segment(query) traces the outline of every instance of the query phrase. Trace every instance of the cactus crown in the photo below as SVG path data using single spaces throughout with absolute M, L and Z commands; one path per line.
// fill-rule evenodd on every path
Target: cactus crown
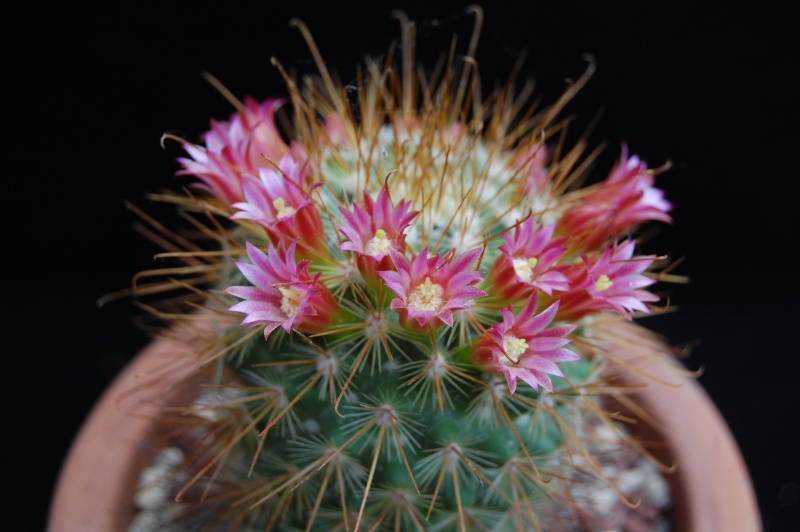
M 572 528 L 590 522 L 587 491 L 610 490 L 619 504 L 635 506 L 633 498 L 602 465 L 599 456 L 634 451 L 646 455 L 604 402 L 607 395 L 628 403 L 626 387 L 615 385 L 608 371 L 620 342 L 604 325 L 653 312 L 659 298 L 650 291 L 664 258 L 637 255 L 634 237 L 640 225 L 653 221 L 669 222 L 670 205 L 653 185 L 656 173 L 622 147 L 620 158 L 604 180 L 582 187 L 594 159 L 585 139 L 566 147 L 561 109 L 590 78 L 593 62 L 552 107 L 526 106 L 528 86 L 517 92 L 511 83 L 482 99 L 474 55 L 482 13 L 476 8 L 477 27 L 463 59 L 452 53 L 429 75 L 414 65 L 414 24 L 398 13 L 403 41 L 384 62 L 366 61 L 353 86 L 342 86 L 325 67 L 304 24 L 296 21 L 318 62 L 319 76 L 294 79 L 275 61 L 288 86 L 288 100 L 240 101 L 229 121 L 213 123 L 200 145 L 179 139 L 186 152 L 179 174 L 192 176 L 193 192 L 159 196 L 177 205 L 192 227 L 190 236 L 162 228 L 165 257 L 182 263 L 156 272 L 166 280 L 136 288 L 141 295 L 177 290 L 179 295 L 147 307 L 154 316 L 181 323 L 162 332 L 194 347 L 193 356 L 176 359 L 189 375 L 206 374 L 208 383 L 194 403 L 172 412 L 186 456 L 171 471 L 176 501 L 165 518 L 174 523 L 195 521 L 242 529 L 331 530 L 423 529 L 440 530 Z M 277 113 L 289 115 L 290 129 L 278 128 Z

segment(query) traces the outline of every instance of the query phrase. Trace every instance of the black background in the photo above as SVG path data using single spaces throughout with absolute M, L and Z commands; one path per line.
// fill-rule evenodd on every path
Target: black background
M 396 6 L 418 21 L 421 53 L 434 58 L 456 30 L 465 39 L 473 20 L 462 13 L 467 3 L 307 3 L 170 2 L 159 5 L 128 3 L 127 7 L 21 6 L 22 15 L 5 17 L 3 44 L 3 258 L 11 267 L 3 298 L 9 343 L 3 350 L 6 411 L 3 423 L 4 457 L 13 467 L 4 473 L 6 517 L 20 515 L 21 530 L 43 530 L 54 482 L 73 436 L 104 387 L 147 340 L 130 322 L 137 311 L 128 300 L 97 309 L 96 298 L 128 285 L 134 272 L 153 266 L 154 247 L 132 231 L 133 215 L 123 207 L 125 199 L 145 206 L 144 194 L 176 182 L 178 145 L 159 146 L 161 133 L 176 130 L 197 141 L 211 118 L 225 119 L 233 109 L 199 74 L 206 69 L 238 96 L 282 96 L 285 87 L 269 59 L 273 55 L 290 68 L 311 70 L 307 46 L 288 20 L 297 16 L 308 24 L 327 62 L 348 80 L 364 53 L 381 54 L 400 31 L 389 11 Z M 797 263 L 797 58 L 789 44 L 793 27 L 789 14 L 746 6 L 715 11 L 671 7 L 589 8 L 568 2 L 536 3 L 524 9 L 506 1 L 484 6 L 486 16 L 477 58 L 487 88 L 507 75 L 520 52 L 529 51 L 523 71 L 536 77 L 538 94 L 552 103 L 564 87 L 564 79 L 581 75 L 587 51 L 597 59 L 597 73 L 569 108 L 584 125 L 603 109 L 593 142 L 609 141 L 606 172 L 624 140 L 654 168 L 670 159 L 674 167 L 658 179 L 674 206 L 674 221 L 651 244 L 652 250 L 686 258 L 677 271 L 693 278 L 690 286 L 670 288 L 678 312 L 646 321 L 674 343 L 697 343 L 686 364 L 705 370 L 700 379 L 730 425 L 753 477 L 766 531 L 800 530 L 798 434 Z

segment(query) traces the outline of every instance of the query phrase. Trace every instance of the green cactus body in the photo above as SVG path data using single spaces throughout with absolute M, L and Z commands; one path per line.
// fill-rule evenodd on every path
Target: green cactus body
M 622 243 L 642 222 L 665 220 L 668 205 L 652 185 L 653 172 L 625 152 L 605 183 L 580 188 L 592 158 L 582 141 L 567 150 L 558 140 L 566 127 L 557 112 L 590 75 L 592 68 L 551 108 L 525 113 L 510 86 L 482 101 L 475 91 L 476 69 L 451 59 L 438 79 L 419 77 L 408 41 L 397 69 L 368 62 L 357 88 L 358 117 L 321 63 L 321 78 L 299 82 L 287 77 L 294 118 L 291 145 L 265 134 L 278 129 L 247 103 L 238 111 L 246 142 L 229 148 L 260 152 L 249 170 L 244 155 L 223 157 L 212 145 L 192 147 L 184 169 L 203 180 L 204 192 L 189 198 L 173 197 L 208 241 L 184 247 L 186 263 L 203 266 L 183 277 L 203 309 L 184 316 L 205 323 L 196 360 L 183 361 L 189 370 L 217 368 L 199 400 L 177 414 L 183 427 L 178 438 L 188 457 L 174 471 L 176 502 L 169 516 L 173 526 L 265 530 L 579 530 L 593 521 L 581 493 L 602 488 L 627 501 L 598 457 L 636 447 L 624 428 L 605 408 L 604 395 L 625 396 L 606 376 L 608 337 L 596 325 L 649 311 L 652 257 L 634 257 Z M 381 194 L 388 194 L 389 207 L 380 212 Z M 586 222 L 579 209 L 598 210 Z M 527 360 L 533 373 L 520 372 Z

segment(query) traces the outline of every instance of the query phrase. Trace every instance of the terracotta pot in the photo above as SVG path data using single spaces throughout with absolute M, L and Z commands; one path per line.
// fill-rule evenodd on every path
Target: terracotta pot
M 151 464 L 164 429 L 153 421 L 165 406 L 187 405 L 195 396 L 200 386 L 200 376 L 188 380 L 169 363 L 181 354 L 190 354 L 191 349 L 185 345 L 169 339 L 158 339 L 143 349 L 115 379 L 93 408 L 74 441 L 66 458 L 55 489 L 48 520 L 48 532 L 111 532 L 127 530 L 135 512 L 134 498 L 141 470 Z M 157 384 L 152 385 L 152 374 L 158 374 Z
M 153 458 L 160 432 L 152 420 L 164 405 L 187 404 L 198 388 L 197 380 L 187 386 L 173 387 L 166 378 L 156 387 L 136 390 L 142 381 L 141 376 L 157 370 L 178 353 L 187 352 L 187 347 L 170 340 L 158 340 L 146 348 L 115 380 L 94 408 L 73 444 L 62 470 L 54 495 L 48 526 L 48 532 L 125 531 L 134 514 L 133 497 L 140 472 Z M 658 457 L 677 466 L 675 473 L 668 475 L 672 490 L 674 520 L 677 530 L 696 531 L 730 531 L 745 532 L 761 530 L 759 514 L 750 478 L 737 446 L 723 419 L 703 389 L 679 367 L 673 367 L 642 358 L 641 351 L 622 347 L 611 354 L 649 374 L 648 379 L 633 371 L 621 369 L 619 375 L 624 382 L 634 385 L 645 384 L 636 395 L 636 403 L 646 408 L 660 423 L 660 432 L 643 426 L 635 431 L 645 439 L 660 438 L 666 445 Z M 609 334 L 629 340 L 638 346 L 654 341 L 649 333 L 632 324 L 623 323 L 608 327 Z
M 626 383 L 641 387 L 635 401 L 659 422 L 659 429 L 640 422 L 632 431 L 645 440 L 664 442 L 664 447 L 652 451 L 662 462 L 675 464 L 675 472 L 666 477 L 672 489 L 673 518 L 678 531 L 760 531 L 762 527 L 755 495 L 749 473 L 734 439 L 723 418 L 706 392 L 684 367 L 677 363 L 669 364 L 656 354 L 663 351 L 663 343 L 653 333 L 630 322 L 613 323 L 605 328 L 617 339 L 619 348 L 610 353 L 624 363 L 635 366 L 635 371 L 619 368 L 620 378 Z

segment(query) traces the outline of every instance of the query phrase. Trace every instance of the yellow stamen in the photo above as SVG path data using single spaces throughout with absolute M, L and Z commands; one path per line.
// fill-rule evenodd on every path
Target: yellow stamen
M 288 318 L 294 317 L 296 315 L 299 305 L 303 298 L 303 293 L 296 289 L 291 287 L 278 287 L 278 288 L 283 296 L 281 302 L 281 309 Z
M 605 291 L 613 285 L 613 281 L 611 281 L 607 275 L 603 274 L 595 281 L 595 288 L 600 291 Z
M 296 211 L 295 209 L 286 205 L 285 201 L 281 196 L 273 201 L 273 205 L 277 212 L 276 216 L 280 219 L 293 215 Z
M 430 277 L 426 277 L 425 282 L 417 286 L 408 298 L 407 303 L 408 307 L 414 310 L 421 311 L 438 311 L 443 304 L 442 295 L 444 291 L 442 286 L 431 282 Z
M 525 339 L 519 338 L 510 333 L 503 336 L 503 346 L 506 356 L 501 358 L 501 361 L 504 365 L 509 366 L 514 365 L 518 363 L 522 354 L 526 352 L 529 346 Z
M 378 229 L 375 234 L 375 235 L 367 244 L 365 252 L 370 255 L 386 255 L 392 246 L 391 242 L 387 237 L 387 233 L 382 229 Z
M 538 263 L 538 259 L 534 257 L 529 258 L 514 258 L 512 262 L 516 275 L 525 282 L 531 282 L 533 275 L 533 269 Z

